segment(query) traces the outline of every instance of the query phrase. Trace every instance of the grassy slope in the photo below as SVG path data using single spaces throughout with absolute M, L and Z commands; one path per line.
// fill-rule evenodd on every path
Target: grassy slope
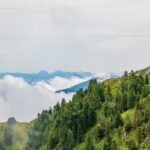
M 27 138 L 27 133 L 29 129 L 32 124 L 32 122 L 30 123 L 17 123 L 15 130 L 16 131 L 16 135 L 17 139 L 16 140 L 16 144 L 11 147 L 11 149 L 16 149 L 16 147 L 20 149 L 18 150 L 24 150 L 26 145 L 27 140 L 28 136 Z M 4 134 L 5 129 L 7 125 L 7 123 L 0 123 L 0 139 L 2 139 Z
M 16 133 L 18 138 L 17 139 L 17 143 L 16 144 L 18 148 L 19 146 L 20 150 L 22 149 L 23 150 L 25 145 L 26 145 L 27 139 L 27 132 L 29 129 L 29 125 L 31 124 L 27 123 L 18 123 L 17 126 Z
M 2 139 L 4 132 L 4 131 L 6 127 L 6 123 L 0 123 L 0 139 Z

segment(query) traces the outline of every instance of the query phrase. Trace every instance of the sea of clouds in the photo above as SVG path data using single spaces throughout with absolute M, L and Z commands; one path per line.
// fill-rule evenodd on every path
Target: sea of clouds
M 32 119 L 36 118 L 37 114 L 43 110 L 44 109 L 48 109 L 49 107 L 53 107 L 58 101 L 60 102 L 64 97 L 67 101 L 72 99 L 73 93 L 68 94 L 62 93 L 64 92 L 59 93 L 55 93 L 55 91 L 69 87 L 70 87 L 83 81 L 88 80 L 86 79 L 82 79 L 74 77 L 70 78 L 72 79 L 67 79 L 59 77 L 55 77 L 55 78 L 51 80 L 46 82 L 42 81 L 36 83 L 32 85 L 29 84 L 21 78 L 17 78 L 9 75 L 6 76 L 0 80 L 0 122 L 5 122 L 10 117 L 15 117 L 18 121 L 25 122 L 31 121 Z

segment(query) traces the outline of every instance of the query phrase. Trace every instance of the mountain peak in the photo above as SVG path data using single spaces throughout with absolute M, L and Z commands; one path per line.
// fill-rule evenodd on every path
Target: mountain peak
M 41 71 L 37 73 L 40 74 L 48 74 L 50 73 L 44 70 Z
M 71 72 L 67 71 L 57 70 L 51 73 L 52 76 L 58 76 L 66 78 L 70 78 L 74 76 L 77 77 L 81 78 L 93 76 L 93 74 L 89 72 L 79 71 L 81 72 L 73 72 L 69 71 Z

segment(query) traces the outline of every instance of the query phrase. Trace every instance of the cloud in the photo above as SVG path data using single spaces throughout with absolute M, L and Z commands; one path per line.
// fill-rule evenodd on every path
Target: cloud
M 54 78 L 53 79 L 49 81 L 49 84 L 57 90 L 59 90 L 63 89 L 68 88 L 75 85 L 88 80 L 92 77 L 88 78 L 90 77 L 85 78 L 81 78 L 73 77 L 69 79 L 66 78 L 56 77 Z
M 62 98 L 66 98 L 66 100 L 70 100 L 71 99 L 73 94 L 55 93 L 49 90 L 48 89 L 47 87 L 45 88 L 42 87 L 37 85 L 33 86 L 30 85 L 20 78 L 16 78 L 11 76 L 6 76 L 1 80 L 0 81 L 0 121 L 2 121 L 0 122 L 7 121 L 8 118 L 13 116 L 14 117 L 19 121 L 30 121 L 36 117 L 38 112 L 40 112 L 44 109 L 49 109 L 47 108 L 52 107 L 57 103 L 55 102 L 61 101 Z

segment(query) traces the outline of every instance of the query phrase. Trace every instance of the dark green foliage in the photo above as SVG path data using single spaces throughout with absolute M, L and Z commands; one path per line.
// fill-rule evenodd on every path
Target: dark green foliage
M 60 106 L 59 101 L 54 107 L 54 111 L 59 111 L 60 110 Z
M 63 97 L 61 104 L 61 108 L 62 107 L 66 105 L 66 101 Z
M 146 119 L 145 117 L 146 117 L 144 113 L 145 113 L 145 110 L 143 110 L 143 106 L 141 104 L 137 104 L 136 106 L 134 118 L 134 122 L 136 127 L 140 126 L 140 124 L 141 126 L 143 122 L 147 120 Z
M 105 96 L 105 100 L 108 101 L 112 101 L 113 99 L 113 97 L 112 92 L 110 87 L 109 85 L 106 89 Z
M 131 72 L 130 76 L 129 74 L 128 76 L 126 72 L 125 73 L 121 79 L 121 81 L 119 89 L 117 92 L 116 99 L 117 107 L 120 112 L 126 111 L 126 110 L 134 107 L 139 100 L 140 98 L 141 93 L 143 93 L 144 96 L 147 95 L 147 90 L 145 87 L 144 89 L 145 83 L 143 76 L 136 76 L 134 72 Z
M 129 150 L 138 150 L 138 148 L 134 140 L 132 139 L 128 141 L 127 144 Z
M 32 127 L 32 131 L 31 129 L 28 134 L 29 136 L 30 141 L 29 139 L 28 142 L 28 146 L 31 148 L 37 149 L 41 147 L 44 142 L 43 140 L 44 138 L 44 133 L 45 129 L 48 125 L 50 122 L 50 115 L 49 115 L 51 111 L 47 111 L 45 110 L 40 114 L 38 114 L 38 117 L 34 124 L 33 129 Z
M 134 90 L 132 89 L 129 90 L 131 91 L 127 94 L 129 94 L 128 97 L 127 106 L 128 108 L 132 108 L 136 105 L 137 101 L 138 101 L 137 96 Z
M 96 80 L 91 80 L 89 84 L 88 91 L 87 90 L 86 100 L 87 98 L 89 102 L 91 107 L 96 110 L 100 108 L 100 102 L 104 102 L 105 98 L 104 92 L 104 88 L 103 84 L 99 83 L 98 84 Z
M 142 96 L 143 98 L 147 97 L 150 93 L 150 87 L 146 85 L 145 85 L 142 90 Z
M 148 96 L 150 92 L 149 87 L 149 78 L 145 76 L 137 75 L 133 71 L 129 74 L 126 72 L 119 80 L 118 85 L 115 89 L 111 84 L 99 83 L 95 80 L 90 80 L 89 86 L 87 90 L 80 90 L 73 96 L 72 101 L 67 103 L 64 98 L 61 103 L 56 104 L 52 110 L 51 108 L 47 111 L 43 111 L 38 117 L 35 121 L 33 126 L 27 135 L 29 135 L 28 146 L 29 147 L 34 150 L 35 149 L 37 150 L 44 146 L 49 150 L 54 150 L 58 149 L 63 150 L 73 150 L 79 143 L 85 142 L 85 146 L 86 150 L 94 150 L 97 142 L 104 140 L 103 150 L 115 150 L 119 149 L 117 143 L 113 138 L 113 133 L 117 132 L 120 138 L 124 138 L 137 126 L 136 135 L 136 141 L 130 140 L 126 143 L 126 147 L 130 150 L 137 150 L 138 148 L 136 142 L 141 143 L 146 137 L 146 133 L 150 133 L 150 123 L 144 128 L 140 128 L 144 123 L 148 123 L 150 115 L 150 97 L 148 100 Z M 130 109 L 134 109 L 135 111 L 133 118 L 134 118 L 134 123 L 130 121 L 130 116 L 125 118 L 125 123 L 123 119 L 122 114 Z M 141 98 L 147 98 L 146 102 L 147 102 L 144 107 L 140 102 Z M 93 135 L 89 135 L 85 134 L 93 127 L 94 127 Z
M 117 150 L 117 146 L 116 142 L 112 140 L 111 136 L 107 136 L 104 142 L 103 150 Z
M 146 136 L 145 131 L 143 127 L 138 127 L 136 130 L 136 138 L 139 144 L 141 144 L 143 140 L 143 138 L 144 140 Z
M 113 123 L 114 128 L 118 128 L 118 127 L 123 125 L 123 121 L 119 113 L 118 112 L 115 116 L 114 114 Z
M 95 124 L 96 120 L 96 111 L 100 106 L 100 102 L 105 100 L 104 99 L 104 89 L 102 84 L 98 84 L 95 80 L 90 82 L 89 89 L 86 91 L 80 90 L 74 95 L 73 100 L 68 103 L 66 103 L 64 99 L 62 100 L 61 105 L 58 103 L 54 106 L 53 111 L 43 111 L 41 115 L 39 115 L 32 129 L 29 133 L 29 138 L 28 145 L 36 149 L 40 148 L 43 145 L 47 145 L 50 149 L 59 148 L 61 147 L 64 150 L 72 149 L 75 145 L 82 142 L 83 138 L 84 135 L 89 128 Z M 46 136 L 45 134 L 46 131 Z
M 73 142 L 75 142 L 74 139 L 73 134 L 71 130 L 67 130 L 67 128 L 63 128 L 61 135 L 62 135 L 61 140 L 60 144 L 61 143 L 60 147 L 65 150 L 71 150 L 75 143 Z
M 89 136 L 86 138 L 85 145 L 85 150 L 95 150 L 94 142 L 92 138 Z
M 128 81 L 129 77 L 127 72 L 126 71 L 121 79 L 120 90 L 122 93 L 123 93 L 128 90 Z
M 96 133 L 95 138 L 96 136 L 96 140 L 98 140 L 102 139 L 105 135 L 105 125 L 104 124 L 100 124 L 100 122 L 96 128 L 95 135 Z
M 147 74 L 145 77 L 145 84 L 148 85 L 149 83 L 149 76 Z
M 125 132 L 127 132 L 127 133 L 131 131 L 133 127 L 131 122 L 129 116 L 126 118 L 126 122 L 124 126 Z
M 125 112 L 123 111 L 127 110 L 128 106 L 128 98 L 129 98 L 127 94 L 129 93 L 123 92 L 125 93 L 117 92 L 116 98 L 116 102 L 117 108 L 119 112 Z

